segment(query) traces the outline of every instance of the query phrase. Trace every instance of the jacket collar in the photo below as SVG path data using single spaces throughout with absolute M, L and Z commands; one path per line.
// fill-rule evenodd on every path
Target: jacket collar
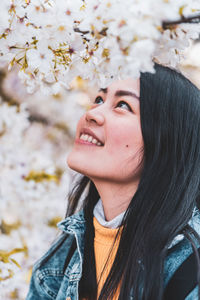
M 77 214 L 72 215 L 61 221 L 57 224 L 58 228 L 62 230 L 62 231 L 70 234 L 73 233 L 84 233 L 85 229 L 85 224 L 86 222 L 84 216 L 84 211 L 82 210 L 76 213 Z
M 188 223 L 200 236 L 200 212 L 198 208 L 196 206 L 193 211 L 192 217 L 190 219 Z M 178 234 L 172 241 L 168 248 L 169 249 L 180 242 L 180 241 L 184 239 L 184 235 L 182 234 Z
M 57 224 L 58 228 L 67 233 L 72 234 L 83 234 L 85 231 L 85 224 L 86 222 L 84 216 L 84 211 L 82 210 L 77 213 L 69 217 L 68 217 Z M 191 217 L 191 218 L 188 223 L 200 236 L 200 212 L 196 206 Z M 180 241 L 184 239 L 184 235 L 182 234 L 178 234 L 172 241 L 168 248 L 169 249 L 180 242 Z

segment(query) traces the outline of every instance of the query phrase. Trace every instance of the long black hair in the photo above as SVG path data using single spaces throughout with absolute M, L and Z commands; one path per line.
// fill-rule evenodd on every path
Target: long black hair
M 123 228 L 119 245 L 113 265 L 99 296 L 99 300 L 111 299 L 117 289 L 118 285 L 121 284 L 119 300 L 126 300 L 131 292 L 135 299 L 149 300 L 150 299 L 159 300 L 163 298 L 163 269 L 168 247 L 176 235 L 185 232 L 195 206 L 199 206 L 198 202 L 200 183 L 200 92 L 191 82 L 178 72 L 166 67 L 155 65 L 156 73 L 142 73 L 140 80 L 140 111 L 141 125 L 144 144 L 143 168 L 138 188 L 127 209 L 122 222 Z M 69 197 L 67 216 L 73 214 L 76 210 L 83 192 L 89 184 L 88 194 L 82 204 L 85 213 L 86 225 L 83 272 L 79 287 L 79 298 L 96 299 L 97 295 L 97 288 L 94 253 L 93 209 L 99 198 L 99 194 L 93 182 L 84 175 Z

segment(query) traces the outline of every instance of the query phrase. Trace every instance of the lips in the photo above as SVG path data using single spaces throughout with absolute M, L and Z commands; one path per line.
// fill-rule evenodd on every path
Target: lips
M 104 143 L 91 129 L 87 128 L 82 128 L 82 131 L 81 129 L 79 137 L 80 139 L 81 134 L 87 134 L 93 137 L 94 138 L 103 145 L 104 145 Z

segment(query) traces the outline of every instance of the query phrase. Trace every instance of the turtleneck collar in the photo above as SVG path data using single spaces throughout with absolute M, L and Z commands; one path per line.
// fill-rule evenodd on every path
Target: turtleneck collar
M 111 220 L 110 221 L 106 221 L 104 211 L 102 202 L 101 197 L 97 203 L 94 208 L 93 213 L 94 216 L 101 225 L 108 228 L 118 228 L 121 224 L 123 217 L 125 213 L 125 211 L 120 214 Z

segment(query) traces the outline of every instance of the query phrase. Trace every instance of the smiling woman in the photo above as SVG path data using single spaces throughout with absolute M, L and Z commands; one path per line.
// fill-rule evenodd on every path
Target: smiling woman
M 48 252 L 35 264 L 27 300 L 46 299 L 77 299 L 162 300 L 180 300 L 199 299 L 200 275 L 200 260 L 198 252 L 200 241 L 199 191 L 200 187 L 200 92 L 192 83 L 180 74 L 166 67 L 156 65 L 156 74 L 142 73 L 140 79 L 134 80 L 130 78 L 114 82 L 106 89 L 100 89 L 89 110 L 83 115 L 78 123 L 74 146 L 67 160 L 69 167 L 83 175 L 70 194 L 66 219 L 62 221 L 58 225 L 63 232 Z
M 69 167 L 89 177 L 95 185 L 103 202 L 105 216 L 107 220 L 114 218 L 122 211 L 126 210 L 132 197 L 136 190 L 138 185 L 141 171 L 141 162 L 143 154 L 143 141 L 140 122 L 139 93 L 139 80 L 128 79 L 114 82 L 107 90 L 101 90 L 95 99 L 91 107 L 81 119 L 78 124 L 75 143 L 74 147 L 68 158 L 68 163 Z M 102 144 L 100 147 L 90 141 L 93 137 Z

